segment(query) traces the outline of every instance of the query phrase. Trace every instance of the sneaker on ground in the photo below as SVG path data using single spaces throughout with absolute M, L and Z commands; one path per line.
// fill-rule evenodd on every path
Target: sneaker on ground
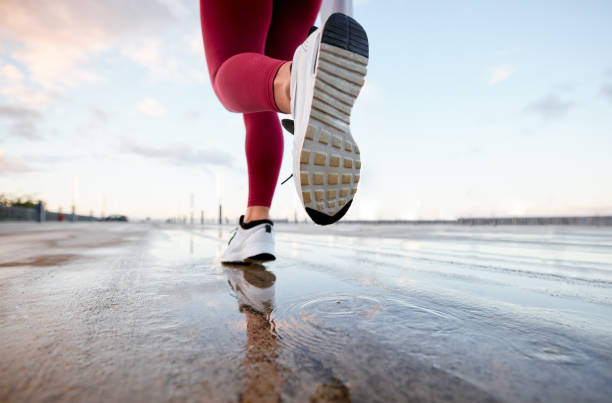
M 244 215 L 239 218 L 239 225 L 230 239 L 228 245 L 221 258 L 221 263 L 248 263 L 253 262 L 257 263 L 275 260 L 274 251 L 274 243 L 273 222 L 267 219 L 248 222 L 244 224 Z
M 361 162 L 359 149 L 351 134 L 349 126 L 351 109 L 364 83 L 368 60 L 368 40 L 364 29 L 352 18 L 340 13 L 330 15 L 322 28 L 312 32 L 306 40 L 295 52 L 291 69 L 291 111 L 294 122 L 293 164 L 293 175 L 299 197 L 308 214 L 315 223 L 325 225 L 336 222 L 346 214 L 353 200 L 360 177 Z

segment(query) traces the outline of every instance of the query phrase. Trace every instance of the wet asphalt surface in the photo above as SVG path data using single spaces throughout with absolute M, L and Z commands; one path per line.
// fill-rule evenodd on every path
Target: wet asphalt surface
M 264 266 L 223 266 L 217 262 L 232 228 L 163 226 L 143 224 L 0 224 L 0 401 L 336 401 L 508 401 L 607 402 L 612 394 L 612 228 L 572 227 L 357 226 L 348 224 L 319 229 L 308 225 L 277 225 L 277 261 Z

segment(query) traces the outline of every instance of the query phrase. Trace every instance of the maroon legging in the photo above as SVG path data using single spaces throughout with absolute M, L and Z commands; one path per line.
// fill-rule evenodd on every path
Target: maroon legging
M 245 144 L 249 179 L 249 191 L 248 206 L 270 206 L 278 178 L 283 152 L 283 137 L 277 113 L 278 109 L 274 100 L 274 78 L 281 65 L 292 59 L 297 46 L 306 39 L 309 29 L 313 24 L 319 11 L 321 0 L 200 0 L 201 21 L 205 52 L 210 77 L 215 93 L 223 105 L 230 111 L 243 113 L 246 130 Z

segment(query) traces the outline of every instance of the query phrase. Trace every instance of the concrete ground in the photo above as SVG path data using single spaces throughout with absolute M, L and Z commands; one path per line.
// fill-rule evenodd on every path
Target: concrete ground
M 510 227 L 337 225 L 328 228 L 290 224 L 277 225 L 277 260 L 265 266 L 223 266 L 217 262 L 232 228 L 212 226 L 200 227 L 123 223 L 52 223 L 46 224 L 2 223 L 0 227 L 0 401 L 336 401 L 506 401 L 607 402 L 612 394 L 612 227 Z

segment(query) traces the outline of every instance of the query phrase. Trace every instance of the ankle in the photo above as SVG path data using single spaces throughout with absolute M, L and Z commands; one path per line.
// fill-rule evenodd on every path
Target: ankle
M 269 219 L 269 212 L 270 208 L 266 206 L 249 206 L 246 210 L 244 221 L 246 223 L 253 221 L 265 219 Z

